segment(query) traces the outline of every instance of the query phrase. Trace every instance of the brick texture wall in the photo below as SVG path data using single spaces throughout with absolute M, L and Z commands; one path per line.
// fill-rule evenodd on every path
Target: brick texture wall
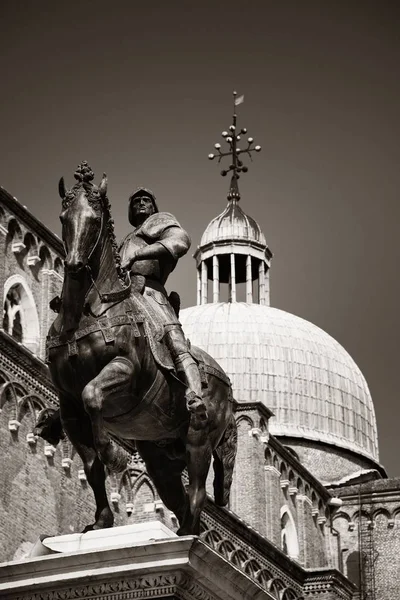
M 333 524 L 336 531 L 334 537 L 336 548 L 340 545 L 340 555 L 335 549 L 338 568 L 359 587 L 360 598 L 368 598 L 368 600 L 398 600 L 400 593 L 400 479 L 380 479 L 356 486 L 351 486 L 340 488 L 334 492 L 343 499 L 343 505 L 334 517 Z

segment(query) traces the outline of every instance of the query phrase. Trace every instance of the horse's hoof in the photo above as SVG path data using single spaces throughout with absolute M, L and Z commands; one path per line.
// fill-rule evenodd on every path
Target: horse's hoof
M 200 532 L 194 531 L 184 527 L 180 527 L 177 531 L 177 535 L 180 536 L 196 535 L 199 536 L 200 534 Z
M 97 523 L 97 522 L 90 525 L 87 525 L 82 532 L 82 533 L 86 533 L 90 531 L 94 531 L 101 530 L 107 528 L 112 528 L 113 526 L 113 522 L 109 522 Z

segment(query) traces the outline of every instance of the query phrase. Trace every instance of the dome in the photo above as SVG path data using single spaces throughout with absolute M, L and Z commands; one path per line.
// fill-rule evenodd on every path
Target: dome
M 270 431 L 274 435 L 326 443 L 351 451 L 378 462 L 377 428 L 373 403 L 366 381 L 352 358 L 337 341 L 318 327 L 303 319 L 278 309 L 266 306 L 241 302 L 223 303 L 218 302 L 199 305 L 182 310 L 180 319 L 184 330 L 191 342 L 209 352 L 221 365 L 231 378 L 235 399 L 241 402 L 259 401 L 272 410 L 275 416 L 270 419 Z
M 204 232 L 200 244 L 200 248 L 210 243 L 221 242 L 228 240 L 244 240 L 247 242 L 255 242 L 259 244 L 266 245 L 266 241 L 265 237 L 256 221 L 244 213 L 238 204 L 236 200 L 231 200 L 223 212 L 211 221 Z

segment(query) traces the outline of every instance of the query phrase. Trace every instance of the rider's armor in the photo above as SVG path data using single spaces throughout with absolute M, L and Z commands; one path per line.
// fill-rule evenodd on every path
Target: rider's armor
M 131 267 L 131 275 L 142 275 L 145 279 L 144 295 L 149 303 L 157 320 L 164 328 L 164 340 L 170 351 L 177 373 L 185 376 L 187 387 L 186 398 L 188 410 L 195 413 L 204 410 L 204 405 L 202 401 L 202 386 L 198 366 L 189 351 L 189 347 L 176 313 L 169 300 L 164 285 L 169 275 L 175 267 L 179 258 L 187 252 L 190 246 L 190 238 L 172 214 L 164 212 L 156 212 L 148 217 L 143 224 L 138 227 L 123 240 L 120 250 L 122 262 L 136 250 L 155 243 L 161 244 L 168 252 L 155 259 L 136 260 Z

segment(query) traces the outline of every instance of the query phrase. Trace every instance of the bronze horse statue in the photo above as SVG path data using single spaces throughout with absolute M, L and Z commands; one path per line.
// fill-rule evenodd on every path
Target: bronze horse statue
M 47 358 L 52 379 L 59 396 L 61 425 L 82 459 L 87 479 L 94 493 L 96 504 L 95 522 L 83 531 L 113 526 L 114 517 L 107 498 L 105 484 L 106 470 L 122 471 L 126 466 L 130 454 L 120 446 L 138 450 L 161 499 L 167 508 L 174 512 L 179 522 L 178 535 L 199 534 L 201 513 L 206 499 L 205 485 L 212 458 L 214 469 L 214 496 L 217 504 L 223 506 L 228 502 L 236 451 L 237 435 L 230 382 L 218 364 L 201 349 L 192 348 L 193 356 L 202 363 L 206 381 L 203 396 L 208 416 L 207 424 L 200 426 L 187 410 L 184 397 L 185 387 L 171 372 L 159 366 L 153 355 L 150 327 L 141 313 L 144 300 L 136 281 L 129 283 L 120 265 L 107 191 L 107 181 L 105 175 L 98 187 L 92 184 L 93 174 L 85 162 L 75 174 L 77 182 L 68 192 L 62 178 L 58 187 L 62 200 L 62 236 L 66 251 L 64 279 L 61 298 L 52 304 L 58 314 L 50 329 L 47 339 Z M 181 476 L 186 467 L 189 483 L 186 492 Z

